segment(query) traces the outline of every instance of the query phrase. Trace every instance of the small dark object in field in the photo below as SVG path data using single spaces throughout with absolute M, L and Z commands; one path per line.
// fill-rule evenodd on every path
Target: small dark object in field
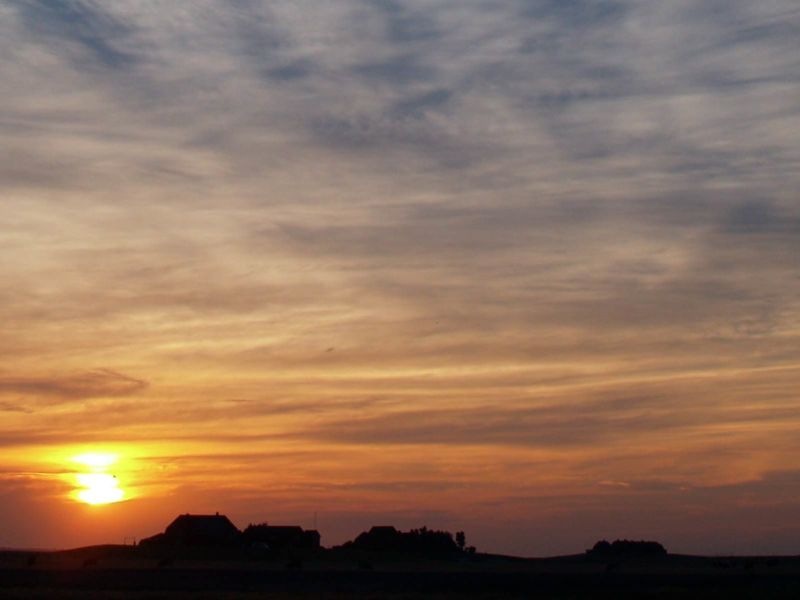
M 299 570 L 303 568 L 303 564 L 302 560 L 298 559 L 291 559 L 286 565 L 286 569 L 289 570 Z
M 163 558 L 158 561 L 157 566 L 160 568 L 165 568 L 171 566 L 172 566 L 173 562 L 174 562 L 172 558 Z
M 32 567 L 36 564 L 38 557 L 36 554 L 33 554 L 28 557 L 27 562 L 27 566 Z
M 372 571 L 373 569 L 373 565 L 368 561 L 364 560 L 360 560 L 358 564 L 359 569 L 363 570 Z

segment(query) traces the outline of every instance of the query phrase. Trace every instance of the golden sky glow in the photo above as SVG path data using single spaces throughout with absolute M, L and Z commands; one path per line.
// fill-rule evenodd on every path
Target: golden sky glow
M 580 551 L 602 537 L 652 538 L 683 552 L 800 552 L 800 160 L 797 64 L 800 18 L 793 0 L 716 3 L 485 1 L 334 2 L 161 3 L 30 0 L 0 4 L 0 357 L 0 547 L 58 547 L 120 541 L 157 533 L 178 513 L 225 512 L 238 526 L 263 521 L 311 526 L 316 512 L 324 544 L 338 543 L 377 523 L 463 530 L 480 549 L 531 555 Z
M 72 461 L 90 469 L 100 471 L 107 469 L 116 463 L 119 457 L 116 454 L 97 452 L 88 452 L 76 456 L 72 458 Z

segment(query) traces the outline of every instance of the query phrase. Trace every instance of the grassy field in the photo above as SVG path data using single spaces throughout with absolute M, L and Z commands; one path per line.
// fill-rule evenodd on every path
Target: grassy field
M 166 599 L 309 599 L 384 598 L 389 600 L 440 599 L 550 598 L 554 599 L 617 598 L 800 599 L 800 557 L 712 557 L 670 556 L 658 558 L 593 559 L 584 555 L 544 559 L 528 559 L 483 555 L 445 560 L 321 553 L 299 559 L 275 556 L 255 556 L 239 552 L 220 556 L 202 550 L 168 556 L 149 554 L 132 547 L 108 546 L 61 552 L 0 552 L 0 598 L 71 600 L 96 598 L 145 600 Z

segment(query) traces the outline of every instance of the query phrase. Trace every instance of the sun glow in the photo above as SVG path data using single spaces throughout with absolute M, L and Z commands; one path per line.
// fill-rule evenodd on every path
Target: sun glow
M 84 488 L 77 492 L 76 496 L 79 500 L 92 505 L 107 504 L 121 501 L 124 497 L 124 492 L 119 487 L 119 482 L 115 476 L 104 473 L 83 473 L 77 475 L 78 483 Z
M 88 452 L 73 457 L 72 460 L 87 467 L 100 470 L 105 469 L 117 462 L 118 455 L 109 453 L 102 453 Z
M 120 483 L 116 476 L 107 472 L 109 468 L 117 462 L 118 454 L 90 452 L 72 457 L 72 461 L 81 465 L 90 472 L 76 473 L 76 480 L 79 487 L 74 493 L 74 497 L 80 501 L 92 505 L 110 504 L 121 501 L 125 496 L 124 491 L 119 487 Z

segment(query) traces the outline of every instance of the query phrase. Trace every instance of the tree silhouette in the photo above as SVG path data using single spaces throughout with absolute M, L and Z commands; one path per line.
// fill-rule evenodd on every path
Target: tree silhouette
M 464 550 L 466 543 L 465 533 L 462 531 L 457 531 L 455 537 L 457 546 L 458 546 L 461 551 L 465 551 Z

